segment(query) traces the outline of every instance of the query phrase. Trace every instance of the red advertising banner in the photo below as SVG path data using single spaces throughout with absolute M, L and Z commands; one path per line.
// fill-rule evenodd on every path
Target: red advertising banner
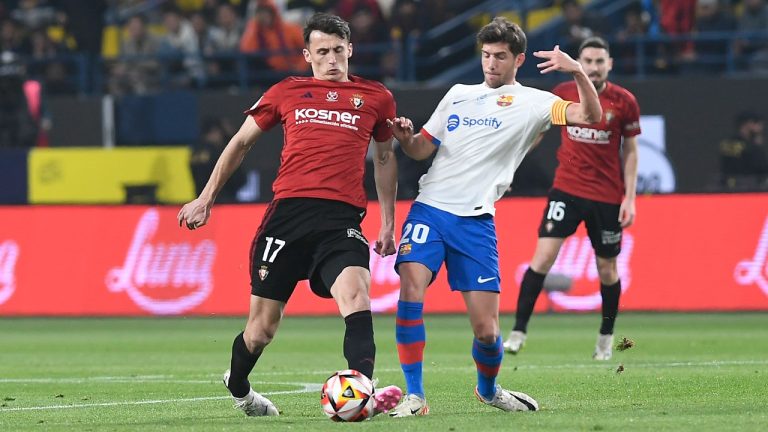
M 266 207 L 262 205 L 215 206 L 210 225 L 192 232 L 176 226 L 177 207 L 111 206 L 34 206 L 0 207 L 0 316 L 46 315 L 79 316 L 119 315 L 246 314 L 250 292 L 248 269 L 249 246 Z M 768 310 L 768 195 L 761 194 L 733 195 L 675 195 L 639 197 L 637 223 L 625 232 L 619 267 L 624 292 L 621 301 L 622 310 L 695 311 Z M 520 279 L 535 248 L 537 226 L 545 205 L 544 198 L 514 199 L 498 202 L 496 222 L 499 240 L 502 280 L 501 311 L 513 313 Z M 599 284 L 593 253 L 586 233 L 581 229 L 566 241 L 553 270 L 559 290 L 545 291 L 537 304 L 537 310 L 570 311 L 592 311 L 600 308 Z M 371 254 L 372 306 L 375 312 L 394 312 L 398 297 L 398 278 L 393 269 L 394 257 L 383 258 Z M 314 296 L 305 282 L 300 282 L 287 308 L 287 314 L 337 314 L 335 302 Z M 449 290 L 443 270 L 428 292 L 425 307 L 427 312 L 464 312 L 461 296 Z M 377 203 L 371 203 L 363 228 L 368 239 L 376 238 L 379 221 Z M 405 219 L 410 203 L 400 202 L 397 209 L 398 225 Z

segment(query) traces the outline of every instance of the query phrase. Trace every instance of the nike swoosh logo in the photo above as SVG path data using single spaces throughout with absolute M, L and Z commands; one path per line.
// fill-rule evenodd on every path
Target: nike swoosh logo
M 467 101 L 465 100 L 458 100 L 460 101 L 456 101 L 452 102 L 453 105 L 461 103 Z
M 488 282 L 492 280 L 496 279 L 496 277 L 484 278 L 478 276 L 477 282 L 481 284 Z

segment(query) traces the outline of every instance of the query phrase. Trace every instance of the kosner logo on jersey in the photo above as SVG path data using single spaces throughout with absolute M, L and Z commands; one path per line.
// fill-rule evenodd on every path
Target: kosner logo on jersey
M 556 305 L 566 310 L 581 311 L 595 310 L 601 307 L 602 299 L 599 288 L 599 275 L 597 271 L 595 254 L 588 236 L 574 235 L 567 238 L 563 244 L 556 260 L 547 277 L 556 281 L 558 290 L 548 290 L 549 299 Z M 634 238 L 629 232 L 623 231 L 622 251 L 617 258 L 617 268 L 622 284 L 622 292 L 626 291 L 631 284 L 630 261 L 634 243 Z M 594 285 L 595 291 L 585 295 L 569 294 L 570 288 L 579 281 L 585 281 Z M 519 266 L 517 272 L 518 284 L 530 264 L 526 262 Z M 547 280 L 545 280 L 545 288 L 547 285 Z M 562 283 L 563 279 L 568 283 Z
M 212 268 L 216 255 L 216 244 L 210 240 L 203 240 L 194 245 L 190 242 L 170 243 L 152 242 L 159 225 L 160 216 L 156 209 L 149 209 L 143 214 L 138 223 L 122 267 L 116 267 L 110 270 L 106 277 L 106 284 L 110 291 L 117 293 L 124 291 L 141 308 L 151 313 L 160 315 L 177 314 L 187 311 L 201 304 L 211 293 L 213 286 Z
M 8 300 L 13 294 L 15 290 L 15 267 L 20 253 L 20 249 L 17 243 L 11 240 L 0 242 L 0 304 L 2 304 Z
M 734 272 L 734 278 L 737 284 L 747 286 L 755 284 L 768 296 L 768 217 L 767 216 L 762 231 L 758 239 L 757 246 L 752 259 L 746 259 L 739 262 L 736 266 Z
M 341 127 L 357 130 L 356 123 L 362 116 L 348 112 L 332 110 L 308 108 L 302 108 L 294 110 L 296 124 L 315 123 Z

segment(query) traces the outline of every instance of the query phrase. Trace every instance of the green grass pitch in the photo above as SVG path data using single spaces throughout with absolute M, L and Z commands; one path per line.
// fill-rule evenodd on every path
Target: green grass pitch
M 287 317 L 251 376 L 254 388 L 271 398 L 282 412 L 281 417 L 249 418 L 234 409 L 219 377 L 228 366 L 231 341 L 243 324 L 244 318 L 86 319 L 0 319 L 0 431 L 253 431 L 257 430 L 480 431 L 756 431 L 768 430 L 768 313 L 729 314 L 624 314 L 619 317 L 616 336 L 632 338 L 637 345 L 604 363 L 591 360 L 599 319 L 596 315 L 535 315 L 530 325 L 528 343 L 518 356 L 505 355 L 499 381 L 504 387 L 528 393 L 540 402 L 539 413 L 505 413 L 477 402 L 472 392 L 477 377 L 471 355 L 471 331 L 464 315 L 426 316 L 427 342 L 425 357 L 425 385 L 431 409 L 430 416 L 401 419 L 380 416 L 360 424 L 336 424 L 324 417 L 319 404 L 319 386 L 330 373 L 346 366 L 342 353 L 343 320 L 336 317 L 310 318 Z M 382 384 L 404 385 L 396 356 L 393 316 L 376 316 L 377 374 Z M 514 318 L 502 316 L 504 337 Z

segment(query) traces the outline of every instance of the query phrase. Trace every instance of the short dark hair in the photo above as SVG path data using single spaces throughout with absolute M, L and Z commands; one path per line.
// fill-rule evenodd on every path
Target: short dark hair
M 594 36 L 586 39 L 581 43 L 578 50 L 579 56 L 583 50 L 587 48 L 593 48 L 604 49 L 610 55 L 610 51 L 608 42 L 600 37 Z
M 351 31 L 348 23 L 338 16 L 325 13 L 316 13 L 311 16 L 304 27 L 303 36 L 305 45 L 309 45 L 309 38 L 311 33 L 316 30 L 328 34 L 334 34 L 345 40 L 349 41 L 351 37 Z
M 489 23 L 481 28 L 477 35 L 477 41 L 481 44 L 486 44 L 504 42 L 508 44 L 510 50 L 515 56 L 525 52 L 527 47 L 527 38 L 520 26 L 503 17 L 496 17 Z

